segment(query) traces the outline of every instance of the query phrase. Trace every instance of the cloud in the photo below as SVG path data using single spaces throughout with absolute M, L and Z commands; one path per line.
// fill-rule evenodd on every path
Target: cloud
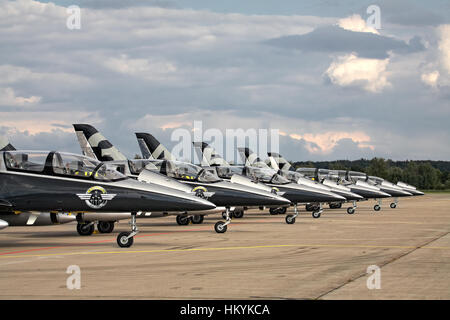
M 434 87 L 438 86 L 437 85 L 437 82 L 439 78 L 439 71 L 435 70 L 437 71 L 435 71 L 428 73 L 423 73 L 421 76 L 421 78 L 422 82 L 423 82 L 429 86 Z
M 326 75 L 328 76 L 332 83 L 341 86 L 361 86 L 366 90 L 374 93 L 379 92 L 390 85 L 387 79 L 387 75 L 386 68 L 389 62 L 389 59 L 380 60 L 376 59 L 359 58 L 356 54 L 351 54 L 339 57 L 329 66 L 329 67 L 326 71 Z
M 355 18 L 346 18 L 339 21 L 345 28 L 338 26 L 331 26 L 319 27 L 308 33 L 303 35 L 292 35 L 275 38 L 265 41 L 266 44 L 287 49 L 294 49 L 306 52 L 324 52 L 328 53 L 343 52 L 355 52 L 361 57 L 384 59 L 389 56 L 389 52 L 402 53 L 411 53 L 421 51 L 425 49 L 419 37 L 415 36 L 408 42 L 391 37 L 383 36 L 372 32 L 368 32 L 366 27 L 358 26 Z
M 148 80 L 160 80 L 170 73 L 174 73 L 177 69 L 173 63 L 167 61 L 159 60 L 155 60 L 151 61 L 148 59 L 132 59 L 123 53 L 119 58 L 115 58 L 111 57 L 104 62 L 104 66 L 116 72 L 128 75 L 141 77 Z
M 348 139 L 356 143 L 361 148 L 368 148 L 374 150 L 373 146 L 369 144 L 371 138 L 365 133 L 360 131 L 352 132 L 342 132 L 331 131 L 317 134 L 312 133 L 296 134 L 294 133 L 289 135 L 292 139 L 299 140 L 303 139 L 306 143 L 306 148 L 310 153 L 315 154 L 322 154 L 324 155 L 332 153 L 334 149 L 339 143 L 340 140 L 344 139 Z
M 180 127 L 190 130 L 193 120 L 203 120 L 205 128 L 216 128 L 224 131 L 229 128 L 280 128 L 286 135 L 281 137 L 281 152 L 289 154 L 294 159 L 332 159 L 339 156 L 350 158 L 373 155 L 395 157 L 449 158 L 450 150 L 442 147 L 450 138 L 449 128 L 443 120 L 449 117 L 448 104 L 450 93 L 445 83 L 448 73 L 440 56 L 447 52 L 439 50 L 440 37 L 435 28 L 407 27 L 383 22 L 380 34 L 356 31 L 358 24 L 337 26 L 339 18 L 334 17 L 264 14 L 254 14 L 226 13 L 158 6 L 153 1 L 103 1 L 81 6 L 82 29 L 69 31 L 66 27 L 67 12 L 64 6 L 27 0 L 0 1 L 0 62 L 0 85 L 2 96 L 14 104 L 0 105 L 0 125 L 12 128 L 10 140 L 20 137 L 27 148 L 62 149 L 80 152 L 70 126 L 75 121 L 95 124 L 126 154 L 132 156 L 139 150 L 133 134 L 137 130 L 149 131 L 169 145 L 172 132 Z M 421 75 L 439 70 L 438 90 L 428 90 L 421 80 Z M 349 136 L 355 132 L 363 132 L 371 139 L 367 142 L 356 142 Z M 360 12 L 349 6 L 339 6 L 344 21 L 349 20 L 348 12 Z M 345 131 L 349 138 L 328 138 L 320 135 Z M 265 45 L 267 39 L 289 39 L 281 45 Z M 292 139 L 288 134 L 312 135 L 309 141 Z M 333 150 L 329 153 L 310 153 L 314 148 Z M 362 59 L 368 59 L 370 67 L 360 69 Z M 318 10 L 325 9 L 326 4 L 319 2 L 313 6 Z M 42 97 L 38 103 L 32 103 L 32 97 Z M 382 5 L 382 20 L 388 13 Z M 428 40 L 427 49 L 423 48 L 422 39 Z M 334 62 L 335 68 L 325 73 Z M 395 90 L 387 90 L 390 83 Z
M 13 89 L 9 87 L 5 88 L 0 88 L 0 106 L 23 106 L 32 105 L 36 104 L 40 102 L 42 97 L 36 96 L 25 97 L 17 96 Z
M 343 29 L 358 32 L 364 32 L 371 33 L 379 35 L 379 32 L 374 28 L 366 25 L 366 21 L 362 19 L 360 15 L 356 14 L 353 15 L 349 17 L 345 18 L 343 18 L 338 20 L 338 25 Z

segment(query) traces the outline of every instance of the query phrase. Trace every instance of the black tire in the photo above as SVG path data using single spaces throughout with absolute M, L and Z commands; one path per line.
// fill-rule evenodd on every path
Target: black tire
M 354 214 L 355 213 L 355 209 L 353 207 L 349 207 L 348 209 L 347 207 L 347 213 L 350 214 Z
M 270 214 L 273 215 L 278 215 L 278 211 L 277 208 L 270 208 L 269 211 Z
M 233 213 L 233 217 L 238 219 L 243 218 L 244 214 L 244 211 L 242 210 L 234 210 Z
M 396 203 L 391 203 L 390 206 L 390 208 L 395 209 L 396 207 Z
M 131 232 L 121 232 L 117 237 L 117 245 L 118 243 L 119 247 L 126 248 L 131 247 L 134 241 L 133 237 L 126 239 L 126 237 L 128 237 L 130 233 Z
M 330 203 L 329 206 L 330 209 L 338 209 L 342 208 L 342 203 Z
M 287 212 L 287 208 L 285 207 L 280 208 L 278 210 L 278 214 L 285 214 Z
M 374 207 L 375 212 L 376 211 L 380 211 L 381 209 L 381 208 L 377 203 Z
M 296 218 L 292 215 L 287 215 L 285 219 L 286 223 L 289 224 L 294 224 L 296 220 Z
M 319 218 L 320 218 L 321 214 L 321 213 L 317 211 L 313 211 L 315 212 L 312 212 L 312 217 L 316 219 Z
M 92 225 L 88 226 L 87 227 L 88 223 L 78 223 L 77 226 L 77 232 L 82 236 L 89 236 L 93 234 L 95 227 L 94 229 L 94 224 L 90 224 Z
M 182 225 L 184 226 L 189 224 L 190 220 L 190 218 L 188 216 L 184 215 L 177 215 L 176 217 L 176 221 L 178 225 Z
M 192 223 L 195 224 L 202 224 L 204 220 L 204 216 L 202 215 L 195 215 L 191 217 Z
M 227 225 L 225 225 L 225 223 L 221 221 L 220 221 L 215 224 L 214 228 L 217 233 L 225 233 L 227 230 Z
M 114 221 L 110 222 L 106 221 L 101 221 L 97 223 L 97 228 L 100 233 L 111 233 L 114 229 Z

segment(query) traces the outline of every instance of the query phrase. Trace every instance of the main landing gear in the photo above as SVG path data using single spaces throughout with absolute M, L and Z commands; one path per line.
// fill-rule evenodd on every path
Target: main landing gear
M 131 247 L 134 241 L 134 237 L 138 232 L 138 230 L 136 222 L 136 212 L 132 212 L 131 215 L 131 219 L 130 223 L 131 227 L 131 232 L 121 232 L 117 237 L 117 243 L 120 247 L 124 248 L 127 247 Z
M 269 213 L 272 215 L 285 214 L 287 210 L 287 208 L 286 207 L 282 207 L 280 208 L 271 208 L 269 209 Z
M 394 198 L 394 203 L 393 201 L 390 205 L 390 208 L 395 209 L 397 206 L 398 202 L 398 198 Z
M 77 227 L 77 232 L 82 236 L 89 236 L 93 234 L 95 229 L 95 222 L 78 222 Z M 111 233 L 114 229 L 114 225 L 115 221 L 101 221 L 97 222 L 97 228 L 100 233 Z
M 297 204 L 294 204 L 294 215 L 287 215 L 285 219 L 286 223 L 289 224 L 294 224 L 296 220 L 296 218 L 299 214 Z
M 357 206 L 356 203 L 356 201 L 353 201 L 353 206 L 348 208 L 347 209 L 347 213 L 350 214 L 354 214 Z
M 329 208 L 332 209 L 340 209 L 342 206 L 342 202 L 338 202 L 340 203 L 329 203 Z
M 176 216 L 176 221 L 178 225 L 188 225 L 190 221 L 190 217 L 188 215 L 184 214 L 181 214 Z
M 82 236 L 89 236 L 93 234 L 95 228 L 95 224 L 94 222 L 90 222 L 86 223 L 79 222 L 77 225 L 77 232 Z
M 227 230 L 227 225 L 231 223 L 231 215 L 230 210 L 227 206 L 225 213 L 223 215 L 226 220 L 226 222 L 219 221 L 215 224 L 214 228 L 217 233 L 225 233 Z
M 244 214 L 244 210 L 240 209 L 236 209 L 234 210 L 233 211 L 233 218 L 237 218 L 238 219 L 243 218 Z
M 97 224 L 97 228 L 100 233 L 111 233 L 114 229 L 114 221 L 99 221 Z

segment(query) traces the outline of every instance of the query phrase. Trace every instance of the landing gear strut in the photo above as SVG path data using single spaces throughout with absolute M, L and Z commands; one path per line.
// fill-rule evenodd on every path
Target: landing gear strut
M 394 203 L 393 201 L 390 205 L 390 209 L 391 208 L 393 209 L 397 207 L 398 202 L 398 198 L 394 198 Z
M 376 211 L 380 211 L 381 209 L 382 200 L 380 199 L 379 199 L 377 204 L 374 206 L 374 210 Z
M 312 217 L 318 219 L 316 218 L 320 218 L 322 211 L 323 213 L 323 207 L 321 202 L 318 206 L 318 208 L 314 211 L 312 213 Z
M 134 241 L 134 237 L 138 232 L 138 230 L 136 222 L 136 212 L 132 212 L 131 215 L 131 219 L 130 223 L 131 227 L 131 232 L 121 232 L 117 237 L 117 242 L 119 246 L 123 248 L 127 247 L 131 247 Z
M 297 204 L 294 204 L 294 215 L 287 215 L 285 219 L 286 223 L 289 224 L 294 224 L 296 220 L 296 218 L 299 214 Z
M 348 208 L 347 209 L 347 213 L 350 214 L 354 214 L 357 206 L 356 203 L 356 201 L 353 201 L 353 206 Z
M 216 223 L 214 227 L 216 232 L 219 233 L 225 233 L 227 230 L 227 225 L 231 223 L 231 215 L 230 210 L 227 206 L 225 213 L 223 215 L 225 216 L 226 222 L 219 221 Z

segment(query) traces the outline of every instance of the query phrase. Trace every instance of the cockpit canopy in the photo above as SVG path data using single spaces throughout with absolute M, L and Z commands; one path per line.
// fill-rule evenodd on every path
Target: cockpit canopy
M 90 179 L 102 181 L 115 181 L 128 178 L 116 170 L 109 168 L 104 164 L 94 159 L 79 155 L 69 153 L 57 152 L 31 151 L 4 151 L 4 159 L 5 165 L 8 170 L 43 174 L 47 175 L 66 176 L 83 179 Z
M 211 168 L 215 168 L 217 173 L 220 178 L 227 179 L 231 179 L 232 176 L 236 174 L 241 175 L 245 174 L 243 166 L 216 166 Z
M 246 167 L 246 173 L 247 177 L 248 177 L 255 181 L 259 181 L 264 183 L 281 184 L 286 184 L 290 183 L 290 181 L 278 174 L 275 170 L 268 168 Z
M 165 173 L 168 176 L 176 179 L 201 182 L 210 183 L 221 181 L 214 168 L 203 168 L 196 165 L 191 164 L 172 160 L 163 161 L 161 165 L 163 166 L 161 172 Z

